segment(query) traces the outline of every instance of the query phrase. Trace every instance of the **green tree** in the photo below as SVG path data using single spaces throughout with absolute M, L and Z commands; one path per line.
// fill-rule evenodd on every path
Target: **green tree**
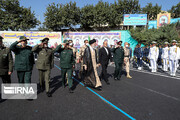
M 108 11 L 109 11 L 109 21 L 108 23 L 111 29 L 112 28 L 119 27 L 123 20 L 123 15 L 126 14 L 136 14 L 140 13 L 141 10 L 140 5 L 138 0 L 118 0 L 118 2 L 115 1 L 114 4 L 111 4 Z
M 134 30 L 135 29 L 131 29 L 131 36 L 135 39 L 140 43 L 147 44 L 151 43 L 153 41 L 157 41 L 157 43 L 161 44 L 165 42 L 166 41 L 170 43 L 174 39 L 180 41 L 180 23 L 178 22 L 179 23 L 171 24 L 167 25 L 163 27 L 161 27 L 158 29 L 147 29 L 147 30 L 143 28 L 137 28 Z
M 1 28 L 0 29 L 3 30 L 10 30 L 15 31 L 24 30 L 28 30 L 35 27 L 41 22 L 36 19 L 34 12 L 31 12 L 31 8 L 25 8 L 20 6 L 19 0 L 2 0 L 0 1 L 1 5 L 0 8 L 0 12 L 2 13 L 0 21 L 1 25 L 0 24 Z
M 65 4 L 63 8 L 64 14 L 62 14 L 65 19 L 64 21 L 65 25 L 64 27 L 66 27 L 72 29 L 77 25 L 80 23 L 80 9 L 81 8 L 77 7 L 76 2 L 72 2 L 70 1 L 69 3 Z
M 180 1 L 176 6 L 172 6 L 172 7 L 169 11 L 171 14 L 172 19 L 173 18 L 177 18 L 180 17 Z
M 45 22 L 43 23 L 46 28 L 50 31 L 59 31 L 63 28 L 65 23 L 64 22 L 65 18 L 62 16 L 64 15 L 63 10 L 63 6 L 62 4 L 58 4 L 52 3 L 53 4 L 49 4 L 49 5 L 46 9 L 46 11 L 44 15 L 45 17 Z
M 73 29 L 74 27 L 75 26 L 79 24 L 80 22 L 80 8 L 76 6 L 76 2 L 73 3 L 72 2 L 65 4 L 66 5 L 51 3 L 53 4 L 49 4 L 49 5 L 46 9 L 46 11 L 44 15 L 45 17 L 45 22 L 43 23 L 46 28 L 50 30 L 57 31 L 63 30 L 61 29 L 64 28 L 68 28 Z
M 94 27 L 98 28 L 102 28 L 102 27 L 107 25 L 108 24 L 109 14 L 109 3 L 101 1 L 100 1 L 95 5 L 94 10 Z
M 157 6 L 159 5 L 157 3 L 154 7 L 152 4 L 153 3 L 148 3 L 148 5 L 147 5 L 143 8 L 142 9 L 142 13 L 149 15 L 148 16 L 148 20 L 156 20 L 157 18 L 157 13 L 158 15 L 161 11 L 161 6 Z
M 116 28 L 117 27 L 122 23 L 123 19 L 123 14 L 119 11 L 120 7 L 119 8 L 117 1 L 116 3 L 116 0 L 114 4 L 110 4 L 109 13 L 110 11 L 108 24 L 110 28 Z
M 82 9 L 81 7 L 80 18 L 80 24 L 82 29 L 86 30 L 90 30 L 94 24 L 94 6 L 92 5 L 88 5 L 84 6 Z
M 118 0 L 118 4 L 120 8 L 120 11 L 124 14 L 135 14 L 140 13 L 141 9 L 140 7 L 139 0 Z

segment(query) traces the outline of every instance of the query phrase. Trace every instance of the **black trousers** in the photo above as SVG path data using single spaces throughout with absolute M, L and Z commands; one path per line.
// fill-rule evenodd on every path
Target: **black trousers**
M 101 64 L 102 69 L 100 77 L 103 79 L 107 82 L 108 81 L 107 70 L 108 64 Z
M 3 83 L 11 83 L 11 79 L 10 75 L 0 75 L 1 80 L 2 78 Z

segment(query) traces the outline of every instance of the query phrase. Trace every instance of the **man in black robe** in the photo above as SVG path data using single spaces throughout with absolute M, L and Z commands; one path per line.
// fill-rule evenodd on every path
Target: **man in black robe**
M 97 67 L 101 66 L 100 65 L 99 63 L 98 65 L 97 58 L 97 53 L 95 49 L 96 45 L 96 40 L 94 39 L 89 41 L 90 46 L 86 46 L 88 47 L 85 49 L 83 60 L 83 64 L 85 72 L 85 76 L 84 81 L 85 86 L 93 87 L 97 89 L 97 90 L 101 90 L 102 89 L 102 85 L 99 78 L 97 71 Z

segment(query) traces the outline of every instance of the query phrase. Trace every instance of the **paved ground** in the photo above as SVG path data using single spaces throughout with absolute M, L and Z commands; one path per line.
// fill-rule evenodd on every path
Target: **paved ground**
M 51 78 L 51 89 L 53 94 L 53 98 L 47 98 L 46 93 L 39 93 L 37 99 L 32 101 L 22 100 L 1 100 L 0 107 L 0 120 L 65 120 L 129 120 L 133 119 L 140 120 L 180 120 L 180 78 L 178 77 L 173 78 L 168 75 L 168 73 L 164 73 L 160 71 L 160 69 L 158 73 L 151 73 L 147 70 L 138 71 L 134 67 L 131 72 L 132 79 L 127 79 L 123 74 L 121 81 L 114 81 L 113 77 L 109 77 L 111 85 L 106 85 L 104 81 L 102 81 L 103 87 L 103 91 L 97 91 L 92 88 L 87 88 L 75 81 L 74 79 L 75 89 L 73 94 L 68 93 L 68 88 L 63 88 L 61 84 L 61 77 L 60 70 L 55 66 L 52 71 Z M 34 68 L 32 76 L 32 82 L 38 83 L 38 71 Z M 114 67 L 110 66 L 108 68 L 108 72 L 111 76 L 114 71 Z M 12 76 L 12 82 L 17 82 L 16 72 L 14 72 Z M 59 65 L 59 62 L 55 62 L 56 65 Z M 180 75 L 178 72 L 178 76 Z

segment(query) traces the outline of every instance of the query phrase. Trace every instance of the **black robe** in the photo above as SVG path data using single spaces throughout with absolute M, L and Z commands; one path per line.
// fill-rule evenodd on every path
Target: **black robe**
M 90 47 L 87 47 L 85 50 L 83 58 L 83 64 L 87 66 L 87 70 L 85 71 L 84 82 L 87 86 L 91 87 L 95 87 L 96 85 L 96 79 L 95 72 L 93 66 L 91 54 Z M 98 62 L 97 59 L 97 53 L 95 49 L 96 63 Z

